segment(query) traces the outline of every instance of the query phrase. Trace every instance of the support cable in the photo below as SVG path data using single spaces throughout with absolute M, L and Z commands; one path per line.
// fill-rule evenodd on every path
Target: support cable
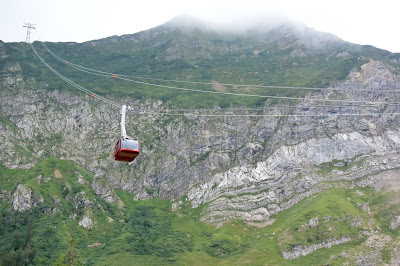
M 137 79 L 151 80 L 165 82 L 186 83 L 190 84 L 213 85 L 217 85 L 239 87 L 261 88 L 276 89 L 304 90 L 330 91 L 360 92 L 375 92 L 396 93 L 400 93 L 400 89 L 394 89 L 396 90 L 388 89 L 383 90 L 361 89 L 355 89 L 351 90 L 344 88 L 331 88 L 303 87 L 285 86 L 265 85 L 243 84 L 225 83 L 211 82 L 189 81 L 177 80 L 165 79 L 146 77 L 132 76 L 130 75 L 118 74 L 118 77 L 132 78 Z M 117 74 L 98 70 L 86 67 L 72 63 L 60 57 L 55 54 L 48 48 L 44 42 L 41 42 L 47 51 L 57 60 L 61 62 L 65 63 L 74 68 L 80 71 L 92 74 L 96 73 L 101 76 L 113 77 Z M 134 83 L 136 81 L 128 79 Z M 150 84 L 154 86 L 156 84 Z
M 332 116 L 336 117 L 341 116 L 371 116 L 394 115 L 400 115 L 400 112 L 380 113 L 367 113 L 363 114 L 359 113 L 352 113 L 334 114 L 330 113 L 320 114 L 222 114 L 209 114 L 179 113 L 171 113 L 167 111 L 163 112 L 146 111 L 141 110 L 136 114 L 144 114 L 163 115 L 174 116 L 197 117 L 328 117 Z M 94 94 L 96 99 L 98 99 L 116 108 L 120 109 L 121 104 L 115 102 L 98 95 L 91 91 L 81 86 L 67 78 L 61 74 L 49 65 L 39 54 L 35 49 L 31 43 L 30 45 L 36 55 L 43 64 L 47 67 L 62 80 L 81 91 L 87 94 Z M 314 100 L 316 99 L 311 99 L 295 98 L 298 100 Z M 370 102 L 376 104 L 376 103 L 389 104 L 388 102 Z M 369 102 L 367 101 L 355 101 L 358 102 Z M 132 108 L 127 110 L 135 111 Z M 351 103 L 356 102 L 354 101 L 350 101 Z M 291 98 L 289 97 L 283 97 L 286 98 Z M 181 88 L 185 90 L 185 88 Z

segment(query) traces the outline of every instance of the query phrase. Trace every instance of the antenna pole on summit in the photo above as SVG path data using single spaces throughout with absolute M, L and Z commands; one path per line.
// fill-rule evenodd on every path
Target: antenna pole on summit
M 36 29 L 35 26 L 35 24 L 28 23 L 24 23 L 24 26 L 22 26 L 27 28 L 27 30 L 26 43 L 30 43 L 30 33 L 31 29 Z

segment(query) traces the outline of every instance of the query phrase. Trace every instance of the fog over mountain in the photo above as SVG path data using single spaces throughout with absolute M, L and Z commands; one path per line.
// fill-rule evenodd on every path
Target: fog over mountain
M 254 17 L 246 17 L 248 18 L 241 17 L 237 20 L 235 20 L 214 22 L 203 20 L 188 14 L 182 14 L 175 17 L 164 24 L 164 26 L 192 29 L 197 28 L 203 30 L 214 30 L 222 33 L 241 34 L 252 32 L 256 32 L 260 33 L 269 31 L 280 26 L 289 26 L 298 31 L 303 32 L 309 29 L 303 22 L 295 21 L 283 16 L 272 16 L 265 14 Z
M 211 29 L 228 32 L 237 33 L 242 33 L 249 30 L 259 29 L 263 31 L 266 31 L 283 24 L 289 24 L 296 25 L 300 28 L 305 28 L 306 26 L 299 22 L 295 22 L 288 19 L 284 17 L 270 16 L 264 13 L 263 16 L 251 17 L 245 18 L 241 17 L 236 20 L 213 22 L 208 21 L 200 19 L 194 16 L 187 14 L 182 14 L 175 17 L 169 21 L 164 24 L 165 25 L 179 27 L 190 28 L 197 27 L 203 29 Z

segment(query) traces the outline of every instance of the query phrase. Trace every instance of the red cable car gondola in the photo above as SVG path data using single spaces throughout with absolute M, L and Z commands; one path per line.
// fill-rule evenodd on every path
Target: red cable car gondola
M 117 142 L 115 146 L 114 153 L 115 160 L 127 162 L 132 162 L 140 152 L 140 146 L 139 141 L 133 139 L 128 137 L 124 138 L 120 138 L 118 142 Z
M 140 145 L 138 140 L 135 140 L 131 138 L 126 135 L 125 125 L 125 121 L 126 105 L 123 105 L 121 111 L 121 137 L 116 144 L 114 150 L 114 157 L 116 161 L 132 162 L 137 156 L 140 152 Z

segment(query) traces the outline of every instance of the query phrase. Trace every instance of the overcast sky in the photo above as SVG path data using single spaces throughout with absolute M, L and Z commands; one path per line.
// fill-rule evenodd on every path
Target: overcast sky
M 157 26 L 181 14 L 190 14 L 202 19 L 217 22 L 229 22 L 248 21 L 255 18 L 274 16 L 281 16 L 303 22 L 307 25 L 317 30 L 332 33 L 347 41 L 360 44 L 368 44 L 400 54 L 400 0 L 312 0 L 243 0 L 239 1 L 231 0 L 166 0 L 162 1 L 146 0 L 136 1 L 118 0 L 0 0 L 0 40 L 11 42 L 25 41 L 26 35 L 26 29 L 22 27 L 24 22 L 36 23 L 37 31 L 31 34 L 31 40 L 62 42 L 67 41 L 81 42 L 115 35 L 130 34 Z

